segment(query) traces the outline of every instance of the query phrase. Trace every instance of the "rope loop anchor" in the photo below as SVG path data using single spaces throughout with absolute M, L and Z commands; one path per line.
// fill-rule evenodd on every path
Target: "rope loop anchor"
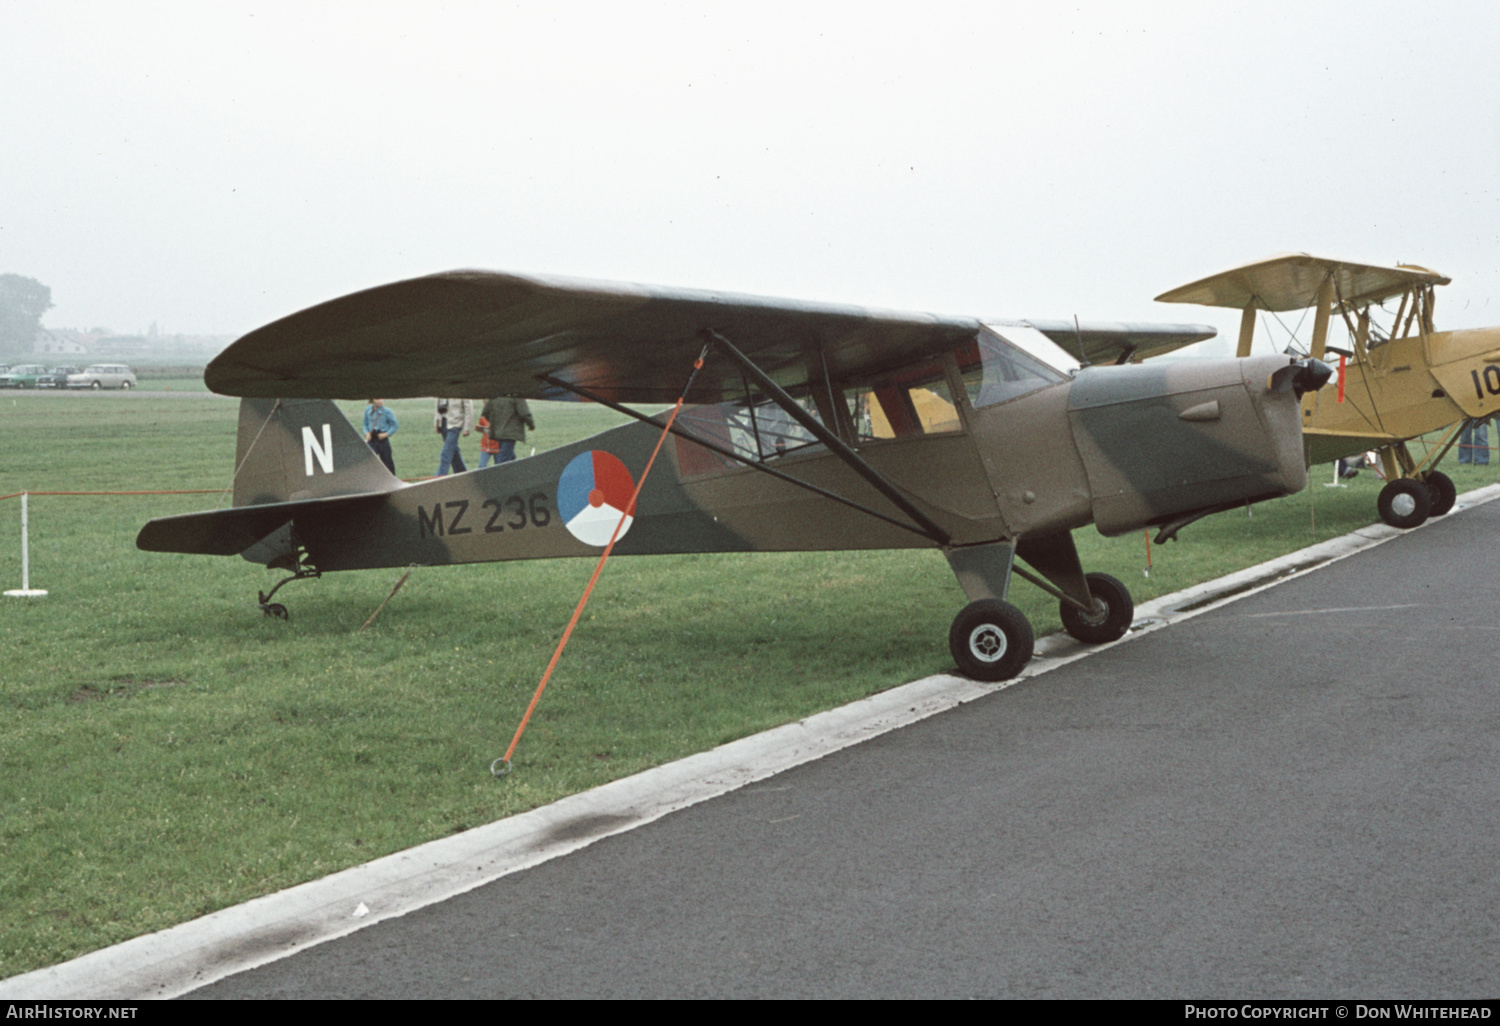
M 498 778 L 504 777 L 510 773 L 512 768 L 510 760 L 502 756 L 493 760 L 490 766 L 490 771 L 493 777 Z M 502 767 L 497 770 L 497 766 Z

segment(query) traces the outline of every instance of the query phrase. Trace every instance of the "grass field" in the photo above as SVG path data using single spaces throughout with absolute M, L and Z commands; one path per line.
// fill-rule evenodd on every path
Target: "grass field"
M 0 603 L 0 978 L 23 972 L 478 824 L 951 667 L 945 633 L 964 596 L 936 551 L 622 558 L 611 563 L 517 754 L 515 773 L 497 782 L 487 767 L 504 749 L 594 564 L 581 559 L 418 570 L 367 632 L 358 629 L 390 591 L 398 571 L 349 572 L 286 587 L 289 623 L 263 618 L 253 599 L 280 575 L 237 559 L 147 554 L 134 548 L 135 533 L 149 517 L 216 507 L 231 472 L 237 404 L 204 393 L 185 398 L 26 395 L 0 398 L 0 492 L 208 489 L 209 495 L 31 497 L 31 584 L 49 597 Z M 1378 481 L 1367 473 L 1346 489 L 1324 489 L 1324 467 L 1308 492 L 1194 524 L 1179 542 L 1156 548 L 1149 579 L 1142 536 L 1106 541 L 1090 529 L 1077 533 L 1085 565 L 1121 577 L 1140 602 L 1348 531 L 1372 520 Z M 393 401 L 402 428 L 393 439 L 398 470 L 409 478 L 433 472 L 438 453 L 429 400 Z M 622 419 L 591 406 L 537 404 L 540 449 L 589 434 Z M 0 502 L 0 585 L 20 585 L 19 501 Z M 1012 595 L 1042 634 L 1059 628 L 1055 601 L 1019 581 Z M 1494 481 L 1496 471 L 1449 468 L 1461 491 Z

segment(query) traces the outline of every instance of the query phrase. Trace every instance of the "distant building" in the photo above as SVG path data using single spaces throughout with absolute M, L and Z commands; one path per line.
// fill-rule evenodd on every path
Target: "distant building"
M 32 344 L 32 353 L 39 355 L 86 356 L 89 351 L 88 347 L 72 333 L 55 331 L 43 328 L 38 330 Z

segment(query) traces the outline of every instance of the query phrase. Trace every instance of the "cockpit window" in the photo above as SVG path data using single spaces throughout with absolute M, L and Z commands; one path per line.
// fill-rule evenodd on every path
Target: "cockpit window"
M 1044 387 L 1067 380 L 1065 373 L 1006 339 L 989 327 L 983 327 L 975 341 L 957 352 L 958 363 L 970 403 L 975 409 L 1008 401 Z M 1025 329 L 1036 334 L 1035 329 Z

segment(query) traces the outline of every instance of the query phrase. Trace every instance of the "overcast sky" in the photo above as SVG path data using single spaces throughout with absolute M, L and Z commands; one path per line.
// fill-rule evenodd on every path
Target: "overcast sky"
M 37 278 L 53 290 L 46 326 L 236 335 L 316 302 L 392 280 L 461 267 L 555 273 L 956 314 L 1212 322 L 1233 338 L 1237 314 L 1152 302 L 1154 295 L 1196 278 L 1286 249 L 1373 263 L 1418 262 L 1453 277 L 1437 307 L 1440 328 L 1500 323 L 1500 4 L 1364 2 L 915 4 L 721 3 L 79 3 L 0 0 L 0 270 Z

